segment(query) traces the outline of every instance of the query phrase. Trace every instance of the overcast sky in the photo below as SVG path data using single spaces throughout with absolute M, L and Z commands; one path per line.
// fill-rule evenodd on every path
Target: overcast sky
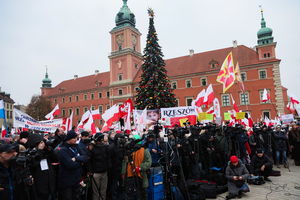
M 73 78 L 74 75 L 84 76 L 92 74 L 97 69 L 103 72 L 109 70 L 109 61 L 108 56 L 111 49 L 109 32 L 115 25 L 115 17 L 122 5 L 122 0 L 0 0 L 0 65 L 1 73 L 0 84 L 1 90 L 10 93 L 17 104 L 28 104 L 33 94 L 40 94 L 41 85 L 45 72 L 45 65 L 48 66 L 49 76 L 54 86 L 64 80 Z M 281 76 L 282 84 L 289 89 L 289 93 L 300 97 L 299 76 L 300 58 L 299 54 L 300 40 L 300 0 L 128 0 L 128 5 L 136 17 L 136 26 L 143 35 L 141 41 L 144 49 L 148 25 L 147 7 L 153 8 L 156 14 L 155 21 L 156 28 L 165 59 L 187 55 L 189 49 L 194 49 L 195 53 L 224 48 L 231 46 L 234 39 L 239 43 L 253 48 L 257 43 L 257 32 L 260 27 L 260 12 L 259 5 L 262 5 L 267 26 L 273 29 L 274 39 L 277 43 L 276 53 L 281 62 Z

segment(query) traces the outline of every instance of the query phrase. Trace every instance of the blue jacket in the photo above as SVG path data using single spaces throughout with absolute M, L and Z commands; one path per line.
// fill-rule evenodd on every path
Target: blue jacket
M 83 154 L 78 146 L 79 145 L 72 146 L 66 143 L 64 143 L 59 149 L 57 153 L 60 164 L 58 176 L 58 188 L 61 189 L 65 189 L 69 187 L 74 187 L 79 186 L 79 185 L 81 179 L 82 169 L 82 164 L 86 162 L 87 162 L 87 156 Z M 71 159 L 73 158 L 77 159 L 74 161 Z

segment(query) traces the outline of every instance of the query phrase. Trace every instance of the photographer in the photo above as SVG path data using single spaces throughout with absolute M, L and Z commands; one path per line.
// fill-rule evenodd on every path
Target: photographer
M 156 138 L 155 134 L 152 132 L 150 132 L 147 138 L 146 142 L 146 146 L 151 155 L 152 163 L 152 167 L 156 167 L 160 165 L 159 164 L 158 162 L 161 157 L 162 150 L 161 149 Z
M 104 143 L 104 135 L 101 133 L 96 133 L 94 137 L 95 143 L 94 145 L 89 146 L 90 154 L 90 158 L 91 158 L 89 162 L 90 167 L 90 171 L 92 174 L 92 182 L 93 196 L 93 200 L 106 200 L 106 192 L 108 179 L 107 174 L 108 169 L 111 167 L 110 164 L 110 159 L 109 146 L 105 144 Z
M 269 157 L 267 157 L 262 149 L 257 149 L 256 154 L 252 157 L 251 164 L 251 173 L 255 175 L 262 176 L 263 176 L 265 181 L 269 181 L 271 180 L 267 177 L 271 174 L 272 170 L 273 164 Z
M 122 164 L 122 175 L 125 179 L 126 183 L 126 191 L 127 199 L 132 200 L 136 199 L 139 200 L 146 200 L 147 196 L 146 189 L 149 185 L 147 175 L 147 170 L 150 169 L 152 163 L 151 156 L 148 150 L 136 143 L 139 141 L 141 141 L 141 137 L 138 135 L 134 135 L 134 141 L 132 141 L 132 145 L 129 145 L 130 148 L 128 153 L 124 159 L 123 163 Z
M 43 200 L 51 198 L 54 198 L 55 194 L 55 174 L 51 163 L 55 158 L 53 150 L 46 146 L 42 136 L 37 134 L 31 134 L 28 139 L 29 149 L 31 153 L 30 158 L 30 169 L 34 182 L 36 197 L 37 200 Z
M 246 183 L 246 181 L 249 175 L 249 173 L 247 169 L 243 163 L 239 160 L 237 156 L 231 156 L 230 159 L 230 161 L 226 169 L 226 177 L 228 180 L 228 189 L 229 195 L 225 197 L 227 198 L 225 199 L 230 199 L 234 198 L 238 196 L 241 197 L 242 193 L 250 191 L 248 186 Z
M 76 143 L 78 138 L 77 134 L 73 131 L 69 131 L 66 137 L 64 142 L 58 149 L 57 155 L 60 162 L 60 166 L 58 176 L 58 189 L 59 193 L 58 200 L 79 200 L 80 181 L 82 176 L 82 164 L 87 162 L 87 156 L 82 153 Z
M 14 170 L 11 164 L 11 162 L 16 155 L 17 155 L 16 148 L 14 145 L 10 144 L 0 144 L 0 194 L 0 199 L 3 200 L 17 200 L 16 196 L 14 174 Z

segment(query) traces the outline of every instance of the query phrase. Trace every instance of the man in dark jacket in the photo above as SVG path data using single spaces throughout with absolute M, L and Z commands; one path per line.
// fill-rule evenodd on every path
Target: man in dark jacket
M 58 184 L 59 196 L 59 200 L 79 200 L 79 193 L 80 183 L 82 172 L 82 163 L 87 162 L 87 156 L 82 154 L 76 143 L 78 136 L 74 131 L 69 131 L 66 137 L 65 141 L 58 149 L 58 158 L 60 162 L 60 166 L 58 176 Z
M 257 149 L 256 153 L 257 154 L 253 156 L 251 162 L 251 173 L 257 176 L 263 176 L 265 181 L 269 181 L 271 180 L 267 177 L 271 174 L 272 171 L 272 168 L 273 164 L 269 157 L 265 155 L 263 150 L 261 149 Z
M 239 160 L 237 156 L 231 156 L 230 159 L 230 161 L 226 169 L 226 177 L 228 180 L 228 190 L 229 194 L 230 195 L 226 196 L 226 199 L 236 198 L 234 197 L 241 196 L 243 192 L 248 192 L 250 191 L 248 186 L 246 183 L 246 181 L 249 175 L 249 173 L 247 169 L 243 163 Z
M 101 133 L 96 133 L 95 138 L 96 145 L 90 147 L 90 167 L 91 173 L 93 173 L 92 181 L 93 195 L 93 200 L 105 200 L 106 198 L 106 192 L 108 179 L 107 174 L 107 172 L 110 166 L 110 162 L 109 147 L 108 145 L 104 144 L 104 135 Z
M 274 144 L 276 155 L 276 163 L 278 168 L 280 168 L 281 159 L 282 160 L 283 160 L 284 167 L 287 167 L 287 154 L 286 156 L 287 151 L 287 147 L 288 137 L 285 131 L 281 129 L 281 126 L 277 126 L 276 129 L 276 131 L 274 133 Z M 280 156 L 282 156 L 281 158 L 280 160 Z
M 10 165 L 10 161 L 17 155 L 16 150 L 16 149 L 13 145 L 9 144 L 0 144 L 0 199 L 3 200 L 16 200 L 15 191 L 14 171 Z

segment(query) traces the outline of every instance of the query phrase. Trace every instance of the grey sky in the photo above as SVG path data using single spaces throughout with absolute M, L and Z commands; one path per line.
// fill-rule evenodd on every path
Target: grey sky
M 0 0 L 0 64 L 1 74 L 0 85 L 2 90 L 11 94 L 16 103 L 28 104 L 32 95 L 40 93 L 41 82 L 45 73 L 45 65 L 48 66 L 49 75 L 54 86 L 64 80 L 73 78 L 74 74 L 85 76 L 93 73 L 97 69 L 102 72 L 110 70 L 108 56 L 111 49 L 109 31 L 115 26 L 114 19 L 122 4 L 122 0 L 7 0 Z M 136 15 L 137 27 L 142 34 L 142 48 L 144 48 L 148 25 L 147 7 L 153 8 L 156 14 L 155 21 L 156 28 L 165 59 L 187 55 L 189 49 L 194 49 L 195 53 L 228 47 L 232 45 L 232 40 L 237 40 L 241 44 L 251 47 L 256 45 L 257 38 L 256 34 L 260 27 L 260 18 L 259 5 L 263 5 L 264 14 L 267 26 L 273 29 L 274 39 L 277 43 L 276 53 L 278 58 L 282 59 L 281 66 L 281 72 L 282 84 L 289 89 L 289 93 L 300 97 L 299 76 L 299 69 L 300 59 L 298 47 L 300 47 L 300 28 L 299 24 L 300 16 L 300 0 L 128 0 L 128 4 L 132 12 Z

